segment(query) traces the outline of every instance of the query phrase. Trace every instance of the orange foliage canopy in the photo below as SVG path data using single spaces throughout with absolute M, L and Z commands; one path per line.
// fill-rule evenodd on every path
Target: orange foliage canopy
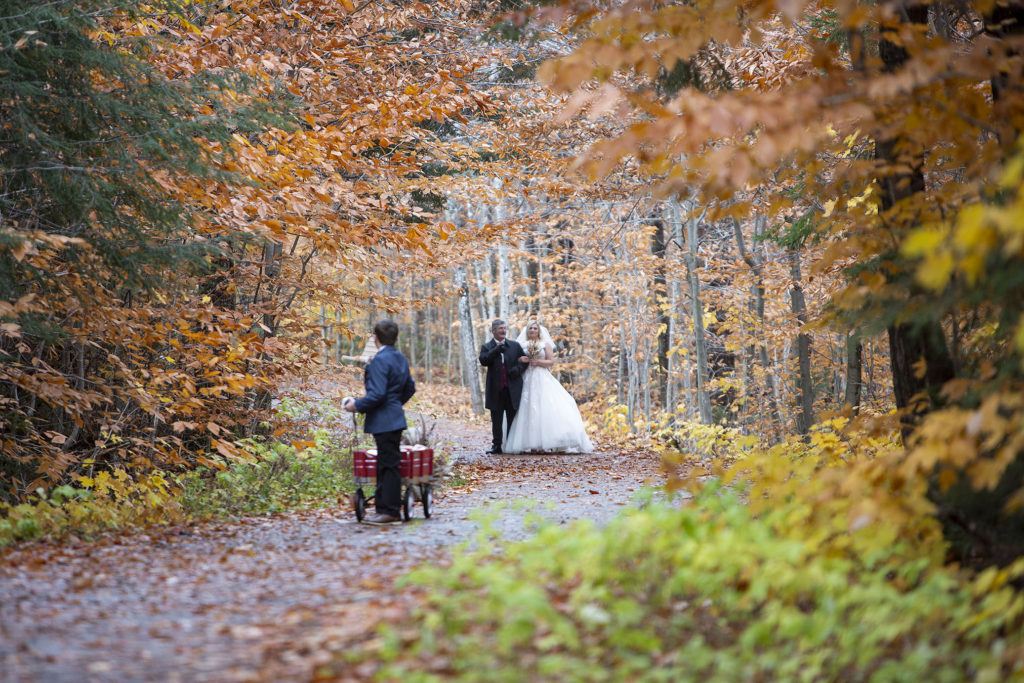
M 613 112 L 628 122 L 621 134 L 598 143 L 580 160 L 580 168 L 600 177 L 627 159 L 652 176 L 662 193 L 720 201 L 711 212 L 743 219 L 761 212 L 773 217 L 804 216 L 801 225 L 827 248 L 818 270 L 843 263 L 847 282 L 831 297 L 831 318 L 845 328 L 889 336 L 896 403 L 903 411 L 906 437 L 917 427 L 902 475 L 919 479 L 939 470 L 935 489 L 947 489 L 964 474 L 977 488 L 1020 487 L 1013 465 L 1022 459 L 1024 372 L 1024 310 L 1019 296 L 1024 244 L 1019 238 L 1019 190 L 1024 103 L 1019 86 L 1024 72 L 1024 3 L 975 1 L 954 6 L 925 3 L 843 1 L 829 4 L 783 1 L 670 3 L 639 1 L 615 3 L 568 2 L 534 13 L 537 18 L 574 23 L 583 40 L 573 53 L 545 65 L 540 74 L 556 89 L 573 93 L 572 111 Z M 715 63 L 729 74 L 723 88 L 686 87 L 667 95 L 662 83 L 681 63 L 702 74 Z M 1023 493 L 1002 500 L 1019 507 Z
M 62 274 L 42 289 L 28 285 L 15 300 L 0 302 L 0 344 L 16 360 L 0 368 L 0 444 L 10 466 L 4 469 L 5 495 L 17 496 L 85 467 L 123 465 L 144 469 L 206 462 L 211 449 L 226 457 L 241 457 L 232 440 L 261 429 L 277 382 L 287 373 L 302 372 L 314 359 L 306 311 L 318 304 L 353 310 L 371 294 L 366 283 L 379 277 L 379 254 L 400 249 L 426 257 L 438 238 L 432 225 L 435 207 L 418 201 L 438 173 L 474 162 L 472 150 L 443 141 L 437 131 L 492 112 L 493 102 L 468 84 L 468 76 L 487 58 L 488 50 L 463 50 L 468 2 L 383 2 L 361 5 L 325 0 L 265 1 L 200 4 L 160 14 L 108 16 L 91 35 L 97 46 L 142 57 L 172 84 L 199 76 L 244 75 L 215 85 L 175 115 L 198 129 L 204 118 L 238 115 L 238 125 L 228 138 L 196 136 L 195 164 L 203 173 L 142 158 L 152 188 L 183 208 L 180 231 L 172 236 L 142 235 L 143 241 L 198 245 L 208 250 L 205 267 L 142 272 L 149 289 L 117 290 L 117 274 L 96 258 L 91 239 L 19 230 L 17 241 L 3 243 L 8 256 L 40 271 Z M 46 340 L 23 322 L 34 315 L 61 329 L 58 340 Z M 245 119 L 244 112 L 257 108 L 276 112 L 276 118 Z M 116 90 L 120 84 L 97 73 L 99 86 Z M 446 226 L 440 241 L 455 242 L 461 238 Z

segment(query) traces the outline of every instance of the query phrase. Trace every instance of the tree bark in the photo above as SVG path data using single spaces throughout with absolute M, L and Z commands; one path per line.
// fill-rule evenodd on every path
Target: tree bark
M 846 339 L 846 349 L 847 361 L 846 384 L 844 398 L 844 405 L 851 410 L 854 415 L 858 414 L 861 400 L 863 347 L 859 333 L 850 333 Z
M 685 400 L 684 420 L 690 421 L 696 410 L 696 398 L 693 392 L 691 375 L 687 356 L 677 352 L 670 357 L 670 378 L 678 374 Z M 683 294 L 683 277 L 674 277 L 672 292 L 673 299 L 670 309 L 671 343 L 674 348 L 680 345 L 685 327 L 681 320 L 685 314 L 682 306 Z M 686 243 L 679 204 L 674 199 L 667 203 L 667 216 L 672 236 L 670 242 L 675 244 L 681 258 L 685 262 L 684 248 Z M 679 372 L 675 370 L 675 364 L 679 364 Z M 672 406 L 677 402 L 679 398 L 674 398 Z
M 503 241 L 498 244 L 497 254 L 498 279 L 498 298 L 497 317 L 507 320 L 511 312 L 510 307 L 510 300 L 511 282 L 507 245 Z M 501 193 L 504 182 L 499 178 L 493 178 L 492 185 L 498 195 L 496 202 L 493 208 L 493 223 L 498 224 L 505 220 L 505 212 L 501 197 Z
M 658 388 L 660 402 L 664 410 L 669 410 L 668 367 L 669 333 L 669 317 L 667 307 L 667 289 L 666 266 L 667 250 L 664 222 L 658 218 L 650 221 L 654 229 L 651 239 L 651 252 L 658 260 L 654 272 L 652 293 L 656 312 L 657 329 L 657 361 L 656 384 Z
M 696 203 L 694 203 L 687 221 L 687 235 L 688 251 L 685 256 L 690 291 L 696 355 L 696 386 L 698 411 L 703 424 L 712 424 L 712 416 L 709 391 L 707 386 L 708 368 L 702 305 L 700 295 L 700 282 L 698 272 L 698 228 L 704 212 L 698 214 Z M 678 201 L 674 199 L 669 202 L 674 211 L 680 211 Z
M 903 435 L 905 440 L 921 416 L 931 408 L 930 402 L 936 399 L 942 386 L 955 376 L 953 361 L 948 351 L 940 321 L 933 318 L 925 318 L 914 322 L 896 321 L 888 327 L 895 402 L 901 418 Z M 901 202 L 925 189 L 925 181 L 920 157 L 909 162 L 898 157 L 899 137 L 876 142 L 876 158 L 902 169 L 879 179 L 881 214 L 886 215 Z M 879 48 L 885 71 L 896 72 L 910 58 L 906 48 L 890 38 L 896 29 L 885 26 L 880 33 Z M 916 3 L 902 7 L 905 22 L 926 25 L 928 21 L 928 4 Z M 924 372 L 916 373 L 914 367 L 919 362 L 924 362 Z M 927 397 L 928 401 L 917 401 L 918 396 Z
M 790 248 L 787 253 L 789 261 L 792 280 L 791 295 L 792 312 L 801 325 L 801 332 L 797 336 L 798 356 L 798 385 L 800 396 L 800 410 L 798 414 L 797 425 L 799 433 L 806 435 L 814 421 L 813 406 L 813 384 L 810 365 L 810 336 L 802 330 L 807 322 L 806 304 L 801 282 L 799 254 L 796 249 Z
M 434 290 L 434 279 L 430 278 L 427 283 L 427 290 L 426 294 L 428 298 L 424 312 L 424 329 L 423 337 L 425 341 L 424 358 L 425 373 L 426 381 L 432 381 L 433 373 L 433 343 L 432 332 L 433 306 L 431 302 Z
M 765 291 L 763 275 L 763 258 L 759 255 L 748 253 L 746 249 L 741 224 L 735 220 L 734 229 L 738 250 L 741 257 L 755 275 L 755 282 L 751 288 L 751 293 L 755 315 L 759 328 L 759 336 L 763 341 L 765 324 L 765 302 L 764 297 Z M 781 427 L 781 418 L 776 398 L 777 394 L 774 384 L 774 376 L 771 370 L 766 345 L 761 340 L 757 346 L 757 356 L 764 371 L 767 399 L 769 403 L 770 418 L 777 426 Z M 754 220 L 754 230 L 755 238 L 764 231 L 767 221 L 767 216 L 759 213 Z
M 670 352 L 677 347 L 680 336 L 679 332 L 678 311 L 681 296 L 679 278 L 674 274 L 676 269 L 672 268 L 673 276 L 667 284 L 668 290 L 668 306 L 666 312 L 667 328 L 666 326 L 667 343 L 670 353 L 667 354 L 665 372 L 666 373 L 664 410 L 668 413 L 674 413 L 678 398 L 677 383 L 676 378 L 678 374 L 677 365 L 681 365 L 678 352 Z M 668 246 L 672 244 L 674 240 L 666 233 L 666 260 L 669 252 Z M 676 225 L 669 221 L 669 229 L 672 235 L 675 235 Z
M 490 290 L 485 283 L 480 262 L 473 263 L 473 271 L 476 279 L 476 283 L 478 294 L 477 302 L 479 309 L 478 316 L 480 320 L 491 320 L 495 317 L 495 313 L 493 303 L 493 298 L 488 295 Z
M 447 346 L 445 364 L 446 380 L 453 381 L 453 351 L 456 344 L 453 339 L 454 317 L 451 304 L 445 307 L 445 337 Z
M 458 294 L 459 341 L 463 380 L 470 393 L 472 410 L 477 414 L 482 414 L 484 409 L 477 362 L 479 353 L 475 343 L 473 328 L 468 286 L 465 266 L 458 266 L 455 272 L 455 284 Z

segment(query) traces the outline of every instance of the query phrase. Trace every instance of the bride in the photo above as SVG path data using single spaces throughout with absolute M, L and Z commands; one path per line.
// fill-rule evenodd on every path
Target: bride
M 575 401 L 548 369 L 554 364 L 554 344 L 546 328 L 532 321 L 520 334 L 516 341 L 525 349 L 527 355 L 520 359 L 530 364 L 523 376 L 523 388 L 520 406 L 506 437 L 503 451 L 507 453 L 521 453 L 535 451 L 554 452 L 589 453 L 595 450 L 585 432 L 582 419 Z

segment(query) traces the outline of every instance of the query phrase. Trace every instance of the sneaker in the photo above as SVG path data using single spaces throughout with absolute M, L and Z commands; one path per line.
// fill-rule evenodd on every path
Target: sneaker
M 385 525 L 400 524 L 401 520 L 399 517 L 385 514 L 378 513 L 366 518 L 363 522 L 373 525 Z

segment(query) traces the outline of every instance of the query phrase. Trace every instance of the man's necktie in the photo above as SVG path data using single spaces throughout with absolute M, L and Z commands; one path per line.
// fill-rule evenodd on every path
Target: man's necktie
M 505 366 L 503 353 L 499 352 L 499 390 L 505 389 L 508 385 L 508 380 L 507 371 Z

